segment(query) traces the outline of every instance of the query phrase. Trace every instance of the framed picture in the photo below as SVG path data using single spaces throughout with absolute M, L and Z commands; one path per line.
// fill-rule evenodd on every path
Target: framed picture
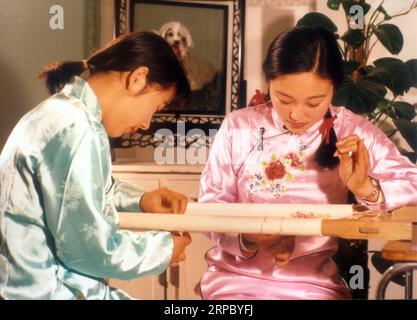
M 127 137 L 122 137 L 115 147 L 122 147 L 158 145 L 153 136 L 158 129 L 168 129 L 177 134 L 179 121 L 187 131 L 197 128 L 204 131 L 208 138 L 210 129 L 217 129 L 227 114 L 233 110 L 245 105 L 246 96 L 238 94 L 244 92 L 242 47 L 243 33 L 244 0 L 190 1 L 155 0 L 116 0 L 116 12 L 115 35 L 118 36 L 124 33 L 134 31 L 151 31 L 159 34 L 166 39 L 184 65 L 191 88 L 190 104 L 180 110 L 167 109 L 155 115 L 148 131 L 136 133 Z

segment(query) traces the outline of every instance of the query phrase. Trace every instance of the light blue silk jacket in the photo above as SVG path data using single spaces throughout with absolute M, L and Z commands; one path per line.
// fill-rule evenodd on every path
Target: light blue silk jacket
M 0 296 L 6 299 L 117 299 L 130 298 L 124 292 L 106 286 L 105 278 L 129 279 L 160 273 L 166 269 L 172 255 L 173 243 L 171 234 L 167 232 L 148 232 L 136 233 L 118 229 L 118 211 L 131 211 L 140 212 L 139 202 L 144 190 L 128 183 L 111 179 L 110 149 L 107 134 L 101 122 L 101 108 L 91 87 L 79 77 L 75 77 L 63 90 L 40 104 L 21 119 L 11 134 L 0 156 Z

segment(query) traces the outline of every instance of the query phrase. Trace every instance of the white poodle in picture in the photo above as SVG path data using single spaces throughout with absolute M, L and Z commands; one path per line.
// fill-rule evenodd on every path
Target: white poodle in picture
M 216 69 L 208 62 L 191 56 L 191 49 L 194 45 L 190 31 L 182 24 L 176 21 L 172 21 L 164 24 L 160 27 L 159 33 L 171 46 L 178 59 L 181 60 L 186 70 L 187 75 L 192 91 L 198 91 L 202 89 L 207 85 L 212 82 L 216 75 Z

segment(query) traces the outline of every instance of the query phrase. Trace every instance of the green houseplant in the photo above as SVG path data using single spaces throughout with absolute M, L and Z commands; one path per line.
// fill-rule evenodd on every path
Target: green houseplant
M 398 131 L 415 152 L 408 153 L 404 152 L 412 161 L 416 162 L 417 148 L 417 122 L 412 121 L 416 114 L 415 105 L 399 100 L 411 87 L 417 88 L 417 59 L 412 59 L 405 62 L 399 59 L 390 57 L 384 57 L 371 62 L 369 60 L 370 54 L 376 43 L 380 42 L 391 54 L 396 55 L 403 49 L 403 37 L 399 27 L 389 22 L 396 17 L 407 14 L 417 7 L 417 0 L 412 2 L 409 7 L 403 12 L 390 16 L 384 8 L 384 1 L 375 9 L 371 11 L 371 6 L 364 0 L 328 0 L 327 5 L 331 10 L 343 10 L 345 15 L 348 29 L 342 36 L 337 33 L 338 28 L 326 15 L 316 12 L 308 13 L 298 21 L 297 25 L 314 26 L 321 26 L 333 33 L 338 38 L 344 61 L 344 68 L 345 78 L 333 101 L 334 105 L 344 105 L 354 112 L 365 116 L 379 127 L 383 127 L 387 119 L 392 119 L 392 126 L 384 130 L 388 137 L 392 137 Z M 360 6 L 362 10 L 352 10 L 352 6 Z

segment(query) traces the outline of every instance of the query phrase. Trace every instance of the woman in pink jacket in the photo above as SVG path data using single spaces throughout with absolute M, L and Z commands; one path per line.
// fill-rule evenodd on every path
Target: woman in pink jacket
M 417 167 L 399 153 L 395 146 L 383 133 L 364 118 L 341 106 L 331 106 L 332 96 L 343 80 L 343 65 L 336 39 L 327 31 L 317 28 L 297 27 L 280 34 L 270 45 L 263 67 L 269 90 L 264 103 L 233 112 L 226 117 L 217 135 L 201 179 L 199 202 L 254 203 L 293 203 L 340 204 L 347 203 L 348 191 L 352 192 L 358 202 L 372 208 L 389 210 L 408 205 L 417 205 Z M 277 235 L 228 234 L 211 233 L 207 235 L 217 244 L 206 255 L 208 269 L 201 279 L 200 287 L 202 299 L 350 299 L 349 290 L 343 285 L 336 265 L 332 259 L 337 250 L 337 239 L 332 237 L 284 237 Z

